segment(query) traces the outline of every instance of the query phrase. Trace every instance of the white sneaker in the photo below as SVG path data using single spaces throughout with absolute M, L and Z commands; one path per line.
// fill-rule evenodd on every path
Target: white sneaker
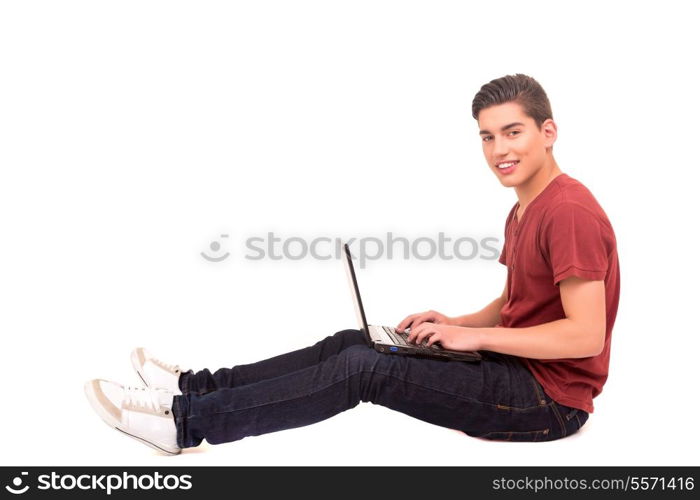
M 146 349 L 141 347 L 134 349 L 131 353 L 131 361 L 134 368 L 146 387 L 160 387 L 168 389 L 175 395 L 182 395 L 178 383 L 182 371 L 178 365 L 174 365 L 168 364 L 152 356 Z
M 108 425 L 137 440 L 155 449 L 170 454 L 178 454 L 182 451 L 177 444 L 177 432 L 172 411 L 173 393 L 167 389 L 126 386 L 113 382 L 101 379 L 95 379 L 85 383 L 84 387 L 87 398 L 93 408 Z

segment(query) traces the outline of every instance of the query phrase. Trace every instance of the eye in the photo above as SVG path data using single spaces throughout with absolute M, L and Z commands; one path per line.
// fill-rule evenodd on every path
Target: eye
M 493 137 L 489 136 L 484 136 L 482 139 L 483 142 L 487 142 Z
M 515 131 L 511 131 L 509 134 L 509 135 L 514 134 L 519 134 L 520 132 L 521 131 L 513 130 Z

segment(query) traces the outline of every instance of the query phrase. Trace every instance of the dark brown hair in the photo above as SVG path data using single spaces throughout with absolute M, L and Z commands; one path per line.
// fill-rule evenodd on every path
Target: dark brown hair
M 507 75 L 484 84 L 474 98 L 472 104 L 472 117 L 478 120 L 479 111 L 495 105 L 511 102 L 515 102 L 521 105 L 525 114 L 533 119 L 539 129 L 546 119 L 553 119 L 550 102 L 542 86 L 532 77 L 520 73 L 513 75 Z

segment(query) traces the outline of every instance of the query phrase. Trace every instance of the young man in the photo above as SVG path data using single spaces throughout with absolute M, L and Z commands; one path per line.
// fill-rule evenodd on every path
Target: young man
M 508 267 L 503 294 L 477 313 L 451 318 L 434 311 L 409 315 L 397 327 L 401 332 L 410 327 L 411 341 L 436 343 L 453 350 L 482 350 L 483 360 L 475 363 L 381 354 L 367 346 L 359 330 L 343 330 L 309 347 L 249 365 L 194 372 L 164 363 L 140 348 L 132 352 L 132 363 L 146 387 L 130 387 L 99 379 L 87 382 L 84 389 L 93 407 L 108 424 L 154 448 L 173 454 L 207 440 L 212 445 L 318 422 L 367 400 L 434 424 L 460 430 L 472 436 L 496 440 L 535 441 L 555 440 L 574 433 L 584 424 L 607 377 L 611 336 L 619 298 L 619 270 L 614 232 L 603 210 L 585 186 L 560 171 L 551 151 L 558 135 L 546 93 L 533 78 L 521 74 L 495 79 L 482 87 L 473 100 L 472 113 L 478 123 L 486 161 L 503 186 L 514 187 L 518 200 L 507 218 L 501 263 Z

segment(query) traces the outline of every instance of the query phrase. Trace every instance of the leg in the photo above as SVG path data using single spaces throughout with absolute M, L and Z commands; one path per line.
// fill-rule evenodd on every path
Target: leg
M 434 424 L 464 431 L 469 435 L 497 439 L 528 440 L 532 441 L 557 439 L 573 432 L 576 420 L 567 428 L 558 410 L 529 372 L 516 358 L 498 355 L 489 356 L 480 363 L 457 362 L 380 354 L 363 344 L 350 346 L 318 363 L 278 376 L 203 394 L 193 392 L 174 397 L 173 410 L 177 431 L 177 442 L 180 447 L 197 446 L 204 439 L 213 444 L 228 442 L 251 436 L 312 424 L 351 408 L 363 401 L 372 402 Z
M 235 366 L 231 368 L 221 368 L 212 374 L 207 368 L 195 373 L 191 370 L 182 374 L 179 379 L 179 387 L 183 394 L 193 393 L 198 394 L 203 394 L 224 388 L 231 388 L 249 384 L 272 378 L 312 366 L 323 361 L 347 348 L 355 345 L 366 344 L 363 334 L 359 330 L 347 329 L 336 333 L 332 336 L 327 337 L 314 345 L 252 364 Z

